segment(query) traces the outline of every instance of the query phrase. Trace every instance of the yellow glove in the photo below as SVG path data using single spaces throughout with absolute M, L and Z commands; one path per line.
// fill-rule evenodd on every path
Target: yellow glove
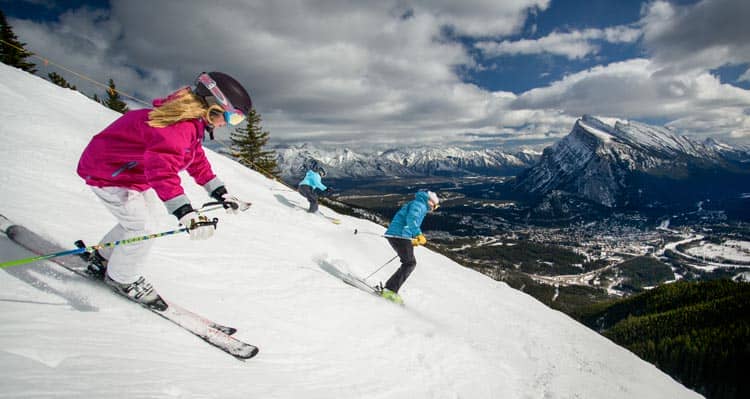
M 419 234 L 414 238 L 412 239 L 412 243 L 414 247 L 426 244 L 427 241 L 424 235 L 423 234 Z

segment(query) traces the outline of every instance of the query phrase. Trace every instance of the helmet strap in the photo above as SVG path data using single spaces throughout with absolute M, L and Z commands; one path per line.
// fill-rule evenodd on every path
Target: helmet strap
M 208 124 L 212 127 L 213 127 L 212 117 L 212 113 L 220 115 L 224 112 L 222 108 L 218 105 L 214 104 L 215 105 L 210 105 L 207 109 L 205 114 L 205 118 Z
M 206 122 L 205 130 L 209 133 L 210 140 L 214 140 L 214 126 L 212 120 L 212 113 L 217 111 L 220 116 L 223 112 L 223 109 L 218 105 L 214 104 L 209 106 L 206 111 L 204 118 Z

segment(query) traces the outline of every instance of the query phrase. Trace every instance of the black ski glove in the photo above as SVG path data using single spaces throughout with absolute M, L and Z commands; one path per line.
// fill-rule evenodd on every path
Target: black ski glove
M 234 196 L 230 195 L 224 185 L 213 190 L 210 196 L 223 204 L 228 214 L 237 214 L 241 211 L 246 211 L 250 207 L 251 203 L 249 202 L 243 201 Z
M 223 196 L 228 193 L 227 189 L 223 186 L 220 186 L 213 190 L 213 192 L 209 195 L 214 199 L 219 202 L 224 202 L 225 200 Z

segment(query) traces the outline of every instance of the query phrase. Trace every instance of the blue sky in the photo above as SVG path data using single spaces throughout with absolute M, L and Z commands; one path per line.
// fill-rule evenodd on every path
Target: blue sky
M 519 0 L 514 2 L 429 0 L 357 1 L 265 1 L 225 0 L 216 4 L 187 0 L 154 1 L 131 0 L 92 1 L 0 0 L 0 5 L 17 34 L 32 51 L 103 82 L 113 78 L 120 89 L 144 99 L 161 96 L 191 81 L 201 70 L 221 70 L 234 75 L 248 87 L 274 141 L 322 141 L 347 144 L 390 143 L 512 145 L 550 143 L 569 132 L 576 118 L 586 114 L 666 125 L 681 133 L 739 143 L 750 142 L 750 29 L 750 2 L 742 0 L 640 1 Z M 86 93 L 102 91 L 57 70 Z
M 507 90 L 517 94 L 553 82 L 566 74 L 591 67 L 604 60 L 609 62 L 638 57 L 640 50 L 632 44 L 627 46 L 621 45 L 605 45 L 597 60 L 592 57 L 572 60 L 552 55 L 519 55 L 494 58 L 490 57 L 482 58 L 483 63 L 498 67 L 485 71 L 477 71 L 471 74 L 471 80 L 491 90 Z M 517 40 L 543 37 L 557 31 L 571 31 L 588 28 L 605 28 L 609 26 L 624 25 L 638 21 L 642 2 L 638 1 L 589 1 L 571 0 L 562 2 L 551 2 L 549 8 L 542 12 L 529 15 L 522 31 L 517 34 L 509 36 L 507 40 Z

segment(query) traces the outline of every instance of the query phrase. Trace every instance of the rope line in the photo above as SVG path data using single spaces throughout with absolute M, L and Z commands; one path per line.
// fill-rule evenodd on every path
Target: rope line
M 8 42 L 2 39 L 0 39 L 2 43 L 18 50 L 28 52 L 30 56 L 42 60 L 45 66 L 50 65 L 50 64 L 60 69 L 70 73 L 76 76 L 97 86 L 104 88 L 107 92 L 112 93 L 113 91 L 123 96 L 145 105 L 149 106 L 151 104 L 139 98 L 124 92 L 118 89 L 112 89 L 107 85 L 85 75 L 72 70 L 60 64 L 59 64 L 37 54 Z

